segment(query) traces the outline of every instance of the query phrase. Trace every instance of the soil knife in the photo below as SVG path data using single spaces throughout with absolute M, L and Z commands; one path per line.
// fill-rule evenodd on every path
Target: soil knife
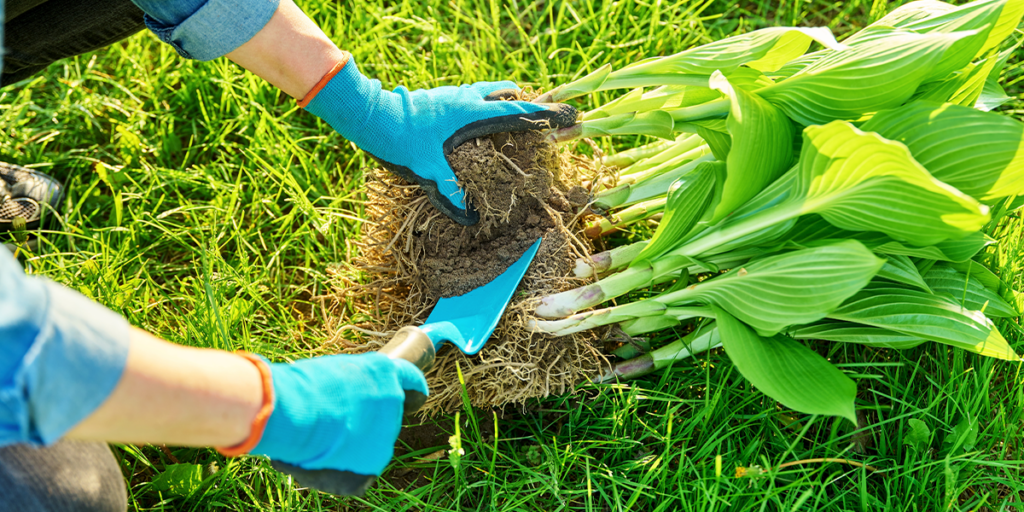
M 539 238 L 514 264 L 490 282 L 463 295 L 439 300 L 424 324 L 418 327 L 408 325 L 397 331 L 393 338 L 379 351 L 393 358 L 407 359 L 425 372 L 433 365 L 436 352 L 447 340 L 469 355 L 477 353 L 490 337 L 512 296 L 537 253 L 541 241 Z M 375 476 L 328 469 L 318 470 L 308 470 L 277 461 L 270 461 L 275 470 L 291 475 L 302 485 L 338 495 L 362 495 L 375 480 Z M 425 403 L 426 397 L 418 392 L 406 391 L 405 414 L 417 411 Z

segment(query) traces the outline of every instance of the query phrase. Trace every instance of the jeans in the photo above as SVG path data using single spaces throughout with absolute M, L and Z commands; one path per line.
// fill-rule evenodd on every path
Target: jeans
M 127 494 L 124 480 L 115 458 L 106 444 L 96 442 L 62 441 L 49 447 L 41 448 L 18 444 L 0 448 L 0 512 L 124 512 L 127 508 Z
M 5 49 L 0 86 L 5 86 L 29 77 L 42 70 L 55 61 L 102 48 L 134 34 L 145 28 L 142 11 L 129 0 L 5 0 L 6 14 L 3 32 Z

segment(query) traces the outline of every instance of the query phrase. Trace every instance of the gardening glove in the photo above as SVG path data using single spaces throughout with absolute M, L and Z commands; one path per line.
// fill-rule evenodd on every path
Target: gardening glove
M 401 426 L 406 389 L 428 395 L 428 387 L 422 372 L 413 364 L 401 359 L 392 359 L 380 353 L 373 352 L 357 355 L 334 355 L 301 360 L 291 364 L 269 364 L 273 393 L 273 407 L 260 440 L 251 453 L 264 455 L 302 470 L 331 470 L 348 472 L 364 477 L 366 487 L 372 480 L 371 475 L 379 475 L 390 461 Z M 336 484 L 316 485 L 317 471 L 293 471 L 286 465 L 285 470 L 308 485 L 334 492 L 330 487 Z
M 431 203 L 439 210 L 460 224 L 471 225 L 479 221 L 479 214 L 468 206 L 446 157 L 463 142 L 496 133 L 567 127 L 576 124 L 577 110 L 566 104 L 535 104 L 519 101 L 501 101 L 513 96 L 518 88 L 512 81 L 484 82 L 458 87 L 449 86 L 411 92 L 401 85 L 394 92 L 382 90 L 379 80 L 370 80 L 360 73 L 354 61 L 347 55 L 300 103 L 308 111 L 324 120 L 338 132 L 375 158 L 388 170 L 425 190 Z

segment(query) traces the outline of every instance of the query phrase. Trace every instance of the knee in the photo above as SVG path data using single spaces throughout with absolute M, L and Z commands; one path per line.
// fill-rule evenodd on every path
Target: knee
M 124 481 L 115 459 L 108 446 L 104 443 L 63 441 L 49 447 L 39 448 L 22 445 L 17 445 L 0 448 L 0 487 L 11 492 L 0 505 L 0 512 L 8 510 L 23 512 L 27 510 L 54 511 L 122 512 L 127 509 L 127 497 Z

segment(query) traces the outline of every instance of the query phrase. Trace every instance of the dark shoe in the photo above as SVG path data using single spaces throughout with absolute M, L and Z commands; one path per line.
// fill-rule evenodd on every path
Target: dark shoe
M 0 162 L 0 236 L 11 231 L 19 230 L 15 223 L 20 223 L 22 219 L 25 223 L 24 230 L 30 232 L 43 228 L 55 219 L 63 194 L 63 186 L 56 180 L 45 173 L 14 165 Z

